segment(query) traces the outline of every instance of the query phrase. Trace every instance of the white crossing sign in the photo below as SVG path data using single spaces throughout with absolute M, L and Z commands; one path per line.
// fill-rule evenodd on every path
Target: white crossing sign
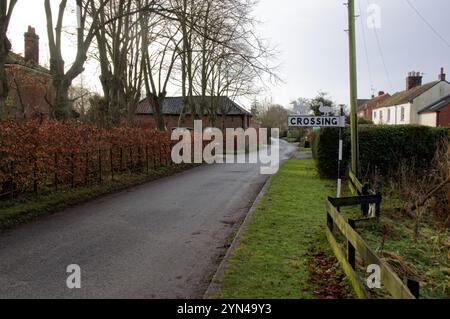
M 345 116 L 309 116 L 297 115 L 293 115 L 288 117 L 288 126 L 291 127 L 345 127 Z

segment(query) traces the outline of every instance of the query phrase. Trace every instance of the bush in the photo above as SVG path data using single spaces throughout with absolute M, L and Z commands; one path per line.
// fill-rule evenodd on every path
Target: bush
M 35 121 L 20 123 L 13 121 L 0 121 L 0 195 L 5 192 L 26 193 L 32 191 L 36 192 L 38 187 L 44 190 L 48 188 L 56 189 L 61 186 L 69 186 L 74 187 L 86 184 L 95 180 L 101 180 L 102 175 L 129 170 L 145 169 L 150 161 L 150 167 L 161 166 L 169 163 L 171 148 L 170 136 L 166 133 L 143 129 L 127 127 L 123 127 L 107 130 L 98 128 L 75 121 L 67 122 L 48 121 L 41 124 Z
M 363 175 L 370 174 L 376 172 L 383 176 L 387 176 L 398 168 L 401 163 L 407 162 L 419 169 L 424 169 L 429 168 L 433 160 L 438 144 L 445 136 L 450 138 L 450 129 L 442 128 L 434 128 L 422 126 L 412 126 L 360 126 L 359 132 L 360 152 L 360 165 Z M 313 133 L 312 148 L 313 146 L 313 155 L 317 165 L 320 175 L 327 178 L 336 178 L 337 174 L 338 142 L 338 129 L 332 128 L 326 128 Z M 348 127 L 344 132 L 344 158 L 341 173 L 345 174 L 350 164 L 350 130 Z

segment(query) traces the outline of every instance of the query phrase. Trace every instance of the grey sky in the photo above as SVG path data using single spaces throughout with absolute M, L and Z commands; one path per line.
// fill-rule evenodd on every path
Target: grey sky
M 273 102 L 288 106 L 290 101 L 298 97 L 312 97 L 320 90 L 327 91 L 339 103 L 348 103 L 348 52 L 347 35 L 344 30 L 347 29 L 347 10 L 343 4 L 344 0 L 261 0 L 255 11 L 255 16 L 264 23 L 259 26 L 259 33 L 277 47 L 279 52 L 280 75 L 285 82 L 273 87 L 266 95 L 272 98 Z M 357 13 L 361 5 L 362 15 L 357 22 L 359 94 L 360 98 L 370 97 L 371 87 L 362 34 L 362 24 L 364 25 L 372 78 L 373 89 L 377 92 L 381 90 L 392 92 L 404 89 L 406 72 L 411 71 L 424 72 L 424 82 L 436 80 L 441 66 L 446 68 L 450 75 L 450 48 L 431 31 L 408 5 L 406 0 L 356 0 Z M 12 22 L 9 34 L 13 44 L 13 50 L 18 53 L 23 53 L 23 34 L 28 25 L 34 25 L 41 38 L 41 61 L 46 64 L 48 59 L 43 0 L 19 0 Z M 450 43 L 450 30 L 448 26 L 448 14 L 450 10 L 450 0 L 409 0 L 446 40 Z M 385 72 L 378 48 L 375 32 L 366 25 L 366 10 L 368 3 L 378 4 L 381 9 L 381 29 L 377 30 L 388 73 Z M 95 65 L 90 65 L 84 77 L 84 82 L 98 89 L 98 72 Z M 73 50 L 67 41 L 66 55 L 72 57 Z M 58 4 L 58 0 L 53 1 Z

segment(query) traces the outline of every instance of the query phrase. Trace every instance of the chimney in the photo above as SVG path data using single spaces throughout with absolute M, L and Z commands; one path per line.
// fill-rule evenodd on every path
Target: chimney
M 422 78 L 423 78 L 420 72 L 409 72 L 407 77 L 406 80 L 406 90 L 409 90 L 422 85 Z
M 441 67 L 441 71 L 439 75 L 439 81 L 446 81 L 446 74 L 444 73 L 444 69 L 445 68 Z
M 386 94 L 385 93 L 384 91 L 379 91 L 378 94 L 378 96 L 382 96 Z
M 36 64 L 39 64 L 39 37 L 36 33 L 34 28 L 30 26 L 29 25 L 28 30 L 24 35 L 25 41 L 25 59 L 28 63 L 29 62 Z

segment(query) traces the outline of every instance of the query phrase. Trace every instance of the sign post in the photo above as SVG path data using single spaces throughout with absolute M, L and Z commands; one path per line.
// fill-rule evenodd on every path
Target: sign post
M 328 111 L 323 113 L 328 115 L 321 116 L 299 115 L 293 115 L 288 117 L 288 125 L 290 128 L 301 127 L 310 127 L 314 128 L 321 127 L 332 127 L 339 128 L 339 144 L 338 167 L 337 196 L 337 198 L 340 198 L 342 194 L 342 187 L 341 168 L 343 157 L 343 128 L 345 128 L 346 122 L 343 106 L 341 104 L 339 116 L 331 116 L 328 114 L 332 113 L 332 107 L 324 107 L 321 102 L 321 110 Z

